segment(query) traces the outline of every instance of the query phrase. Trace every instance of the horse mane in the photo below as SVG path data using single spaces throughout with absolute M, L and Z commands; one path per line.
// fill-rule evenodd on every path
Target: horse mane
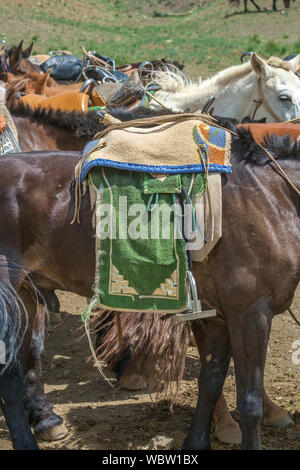
M 167 66 L 161 71 L 155 71 L 152 75 L 151 83 L 159 86 L 164 91 L 172 93 L 194 91 L 201 86 L 201 90 L 208 89 L 217 84 L 223 88 L 231 84 L 233 80 L 243 78 L 253 71 L 251 66 L 248 62 L 244 64 L 232 66 L 215 74 L 213 77 L 203 80 L 199 77 L 198 81 L 193 81 L 186 76 L 183 72 L 174 66 Z
M 100 121 L 96 111 L 91 111 L 87 113 L 79 111 L 74 111 L 70 112 L 66 111 L 40 108 L 33 109 L 29 106 L 20 102 L 16 105 L 14 105 L 9 109 L 13 116 L 29 119 L 32 123 L 33 122 L 46 126 L 52 125 L 69 130 L 73 134 L 77 137 L 88 137 L 92 139 L 95 134 L 105 129 L 105 126 Z M 156 115 L 159 116 L 171 113 L 164 110 L 153 110 L 145 108 L 136 108 L 133 110 L 128 110 L 125 108 L 115 108 L 110 111 L 111 115 L 123 121 L 129 121 L 134 119 L 148 117 Z
M 14 77 L 14 79 L 8 80 L 7 91 L 8 100 L 15 93 L 19 91 L 25 91 L 27 84 L 33 82 L 38 85 L 40 82 L 44 83 L 46 78 L 46 84 L 49 86 L 58 86 L 54 79 L 53 79 L 48 75 L 47 77 L 44 73 L 42 76 L 39 72 L 31 72 L 26 74 L 19 77 Z
M 274 133 L 270 134 L 266 134 L 262 145 L 269 151 L 276 160 L 295 160 L 300 161 L 300 143 L 298 139 L 294 140 L 288 135 L 279 136 Z M 232 138 L 233 140 L 237 139 L 242 147 L 242 151 L 238 153 L 238 160 L 247 164 L 253 164 L 263 166 L 268 163 L 270 163 L 270 159 L 261 147 L 256 143 L 250 130 L 236 127 L 234 131 L 238 134 Z
M 242 79 L 251 73 L 253 70 L 250 63 L 246 62 L 247 63 L 232 66 L 220 71 L 211 77 L 204 80 L 200 77 L 197 81 L 193 81 L 174 65 L 166 65 L 162 71 L 154 71 L 152 74 L 151 84 L 158 85 L 162 91 L 173 93 L 184 92 L 191 92 L 200 87 L 203 92 L 217 86 L 221 88 L 225 88 L 228 86 L 232 86 L 232 83 L 236 80 Z M 293 68 L 289 62 L 272 55 L 266 62 L 270 66 L 292 72 Z

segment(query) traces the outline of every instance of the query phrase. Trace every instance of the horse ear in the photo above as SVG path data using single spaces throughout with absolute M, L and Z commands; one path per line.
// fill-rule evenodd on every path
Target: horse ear
M 297 72 L 299 70 L 300 62 L 300 54 L 297 54 L 292 60 L 288 61 L 288 63 L 291 67 L 291 69 L 293 72 Z
M 26 59 L 30 57 L 32 51 L 33 45 L 33 41 L 30 46 L 22 52 L 23 58 L 27 58 Z
M 251 56 L 250 61 L 252 67 L 255 73 L 263 78 L 265 78 L 269 75 L 270 71 L 270 67 L 268 65 L 265 60 L 260 57 L 254 52 Z
M 38 94 L 44 94 L 44 90 L 47 85 L 48 80 L 51 72 L 49 69 L 47 72 L 40 76 L 37 83 L 38 83 L 36 89 L 35 93 Z
M 21 58 L 22 58 L 21 53 L 22 55 L 23 40 L 22 40 L 16 49 L 10 54 L 9 59 L 9 63 L 12 70 L 15 68 Z

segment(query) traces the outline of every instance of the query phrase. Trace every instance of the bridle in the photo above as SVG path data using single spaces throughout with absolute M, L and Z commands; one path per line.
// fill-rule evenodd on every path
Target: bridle
M 261 77 L 258 77 L 257 81 L 258 89 L 258 99 L 254 99 L 253 101 L 255 105 L 254 111 L 250 117 L 251 120 L 254 121 L 257 111 L 262 104 L 263 104 L 271 116 L 278 122 L 282 122 L 282 120 L 278 115 L 272 108 L 266 99 L 263 93 L 261 81 Z
M 0 71 L 4 72 L 5 73 L 13 73 L 13 72 L 8 60 L 9 60 L 9 57 L 4 54 L 0 56 Z

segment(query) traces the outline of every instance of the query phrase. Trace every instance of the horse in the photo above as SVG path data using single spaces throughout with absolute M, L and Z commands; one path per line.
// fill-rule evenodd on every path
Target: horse
M 32 63 L 29 59 L 32 50 L 33 44 L 32 42 L 27 49 L 23 50 L 23 39 L 18 46 L 6 47 L 4 51 L 4 54 L 0 56 L 0 78 L 6 81 L 8 76 L 21 75 L 28 73 L 41 72 L 41 68 L 37 65 Z
M 96 112 L 85 113 L 77 112 L 69 113 L 60 111 L 44 110 L 39 109 L 33 110 L 25 106 L 21 105 L 14 110 L 13 119 L 20 137 L 20 146 L 22 151 L 53 150 L 82 150 L 86 142 L 91 139 L 98 132 L 103 131 L 104 125 L 100 122 Z M 215 434 L 223 441 L 237 441 L 240 433 L 237 424 L 231 417 L 227 410 L 226 403 L 222 396 L 215 412 L 215 418 L 217 422 Z M 113 110 L 113 115 L 120 120 L 124 121 L 151 116 L 155 114 L 166 115 L 166 111 L 156 111 L 140 108 L 133 111 L 118 109 Z M 265 401 L 268 412 L 269 418 L 265 418 L 270 425 L 276 425 L 280 421 L 281 426 L 291 423 L 290 418 L 281 411 L 271 402 L 265 393 Z M 57 301 L 54 296 L 50 296 L 46 290 L 42 290 L 43 295 L 47 301 L 47 306 L 52 304 L 51 311 L 57 311 L 58 306 Z M 47 433 L 48 439 L 51 434 L 52 439 L 57 438 L 58 432 L 61 434 L 61 424 L 57 431 L 55 427 Z M 130 378 L 126 378 L 126 386 L 132 386 Z M 121 365 L 116 365 L 115 372 L 119 371 Z
M 240 0 L 229 0 L 229 2 L 231 5 L 238 6 L 240 5 Z M 290 6 L 290 0 L 283 0 L 284 6 L 284 8 L 288 9 Z M 277 11 L 276 0 L 272 0 L 272 7 L 273 11 Z M 257 3 L 253 0 L 250 0 L 253 5 L 255 6 L 258 11 L 261 11 L 261 9 Z M 247 0 L 244 0 L 244 12 L 247 13 L 248 11 L 247 4 Z M 292 0 L 294 1 L 296 0 Z
M 237 384 L 237 403 L 241 421 L 243 449 L 260 449 L 260 427 L 263 411 L 263 383 L 264 365 L 272 317 L 284 311 L 290 306 L 300 276 L 299 241 L 299 197 L 278 172 L 274 171 L 264 151 L 256 144 L 248 131 L 236 129 L 232 147 L 232 174 L 223 177 L 223 236 L 206 261 L 193 266 L 200 296 L 206 308 L 216 307 L 218 318 L 205 320 L 205 333 L 197 321 L 193 322 L 193 330 L 201 357 L 202 366 L 199 381 L 199 394 L 195 417 L 184 444 L 184 449 L 198 449 L 209 448 L 209 436 L 213 410 L 221 393 L 231 355 L 234 359 Z M 67 290 L 86 297 L 91 297 L 95 266 L 92 218 L 88 191 L 83 197 L 79 224 L 71 224 L 74 206 L 74 167 L 80 156 L 80 152 L 61 152 L 53 151 L 4 156 L 0 161 L 0 214 L 2 230 L 0 234 L 1 276 L 1 300 L 10 302 L 9 309 L 1 309 L 1 326 L 10 319 L 13 324 L 18 324 L 27 311 L 29 327 L 20 351 L 13 338 L 14 328 L 6 331 L 5 340 L 11 339 L 7 364 L 0 378 L 1 405 L 15 448 L 37 448 L 36 443 L 29 426 L 27 415 L 33 413 L 33 393 L 30 389 L 23 405 L 21 363 L 26 382 L 33 383 L 32 357 L 41 346 L 42 332 L 36 329 L 34 321 L 36 317 L 35 298 L 30 287 Z M 291 176 L 297 187 L 300 183 L 300 146 L 285 137 L 270 137 L 266 144 L 287 174 Z
M 211 78 L 194 83 L 187 79 L 182 73 L 175 69 L 170 69 L 163 72 L 155 72 L 151 83 L 159 87 L 154 96 L 157 100 L 152 99 L 149 106 L 153 109 L 164 106 L 175 112 L 183 112 L 188 109 L 192 112 L 196 111 L 204 105 L 213 94 L 215 98 L 214 105 L 214 113 L 219 116 L 233 118 L 240 122 L 244 116 L 250 116 L 250 120 L 266 118 L 267 122 L 285 121 L 300 116 L 300 80 L 292 71 L 270 65 L 263 59 L 253 52 L 250 61 L 241 65 L 233 66 L 221 71 Z M 290 65 L 296 71 L 299 66 L 300 54 Z

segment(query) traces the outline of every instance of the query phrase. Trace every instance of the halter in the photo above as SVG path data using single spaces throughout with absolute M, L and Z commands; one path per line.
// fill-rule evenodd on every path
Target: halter
M 0 68 L 1 68 L 3 72 L 8 73 L 13 73 L 11 66 L 10 66 L 8 61 L 9 57 L 4 54 L 0 56 Z
M 266 99 L 263 93 L 261 81 L 261 77 L 260 76 L 257 80 L 258 88 L 258 99 L 254 99 L 253 101 L 256 105 L 253 113 L 251 118 L 250 119 L 253 121 L 255 117 L 257 111 L 259 107 L 263 104 L 271 116 L 278 122 L 282 122 L 282 120 L 278 115 L 272 108 Z

